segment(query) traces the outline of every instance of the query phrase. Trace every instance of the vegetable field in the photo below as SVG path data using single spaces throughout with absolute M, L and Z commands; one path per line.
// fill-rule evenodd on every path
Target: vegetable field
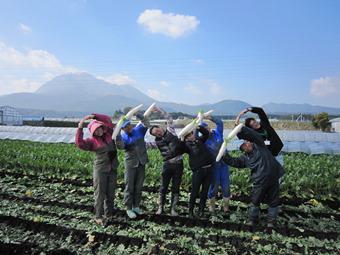
M 248 169 L 241 170 L 231 169 L 231 189 L 233 197 L 231 203 L 231 212 L 226 215 L 221 211 L 213 215 L 206 213 L 206 217 L 201 219 L 188 219 L 187 214 L 191 175 L 186 158 L 179 209 L 180 216 L 176 217 L 166 215 L 156 216 L 157 194 L 160 182 L 161 156 L 157 150 L 149 150 L 150 161 L 147 167 L 146 178 L 142 202 L 145 213 L 136 220 L 127 220 L 123 205 L 123 152 L 119 152 L 120 164 L 118 171 L 118 185 L 115 202 L 116 206 L 114 218 L 105 226 L 96 225 L 93 221 L 92 204 L 93 204 L 92 171 L 93 154 L 78 150 L 74 145 L 64 144 L 51 144 L 1 140 L 0 145 L 0 254 L 340 254 L 340 214 L 339 210 L 340 180 L 340 155 L 309 155 L 301 153 L 288 153 L 284 155 L 286 174 L 281 194 L 282 204 L 276 231 L 268 232 L 265 228 L 265 208 L 263 206 L 262 223 L 254 232 L 246 223 L 250 186 Z

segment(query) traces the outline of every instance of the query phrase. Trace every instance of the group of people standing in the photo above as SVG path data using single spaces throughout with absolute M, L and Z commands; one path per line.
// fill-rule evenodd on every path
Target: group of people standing
M 272 127 L 263 109 L 256 107 L 248 108 L 241 112 L 235 121 L 235 125 L 239 124 L 240 117 L 249 111 L 259 115 L 260 123 L 253 118 L 247 118 L 244 126 L 238 134 L 239 139 L 246 140 L 239 148 L 244 154 L 237 158 L 232 157 L 226 152 L 221 160 L 216 163 L 216 157 L 224 140 L 223 133 L 223 123 L 221 119 L 210 116 L 205 117 L 215 124 L 216 128 L 212 129 L 206 122 L 199 123 L 197 129 L 185 135 L 183 139 L 179 139 L 176 133 L 171 116 L 160 108 L 154 107 L 153 112 L 160 112 L 167 120 L 166 126 L 155 125 L 151 126 L 148 119 L 141 114 L 135 115 L 140 121 L 135 127 L 128 119 L 122 124 L 122 131 L 115 139 L 111 138 L 115 127 L 110 117 L 102 114 L 95 114 L 84 117 L 80 122 L 75 141 L 77 146 L 81 149 L 95 152 L 94 169 L 93 175 L 95 219 L 96 223 L 103 223 L 104 220 L 113 216 L 114 206 L 115 190 L 117 183 L 117 170 L 118 166 L 117 149 L 124 150 L 125 154 L 124 164 L 125 168 L 124 179 L 125 183 L 124 200 L 127 216 L 132 220 L 142 213 L 140 208 L 142 189 L 145 177 L 145 167 L 148 161 L 146 144 L 144 139 L 148 130 L 151 135 L 155 137 L 155 142 L 161 154 L 163 161 L 163 166 L 160 173 L 161 181 L 159 192 L 157 215 L 164 213 L 164 208 L 169 187 L 171 182 L 171 216 L 178 216 L 177 205 L 180 195 L 180 188 L 184 169 L 183 154 L 187 153 L 189 157 L 189 163 L 192 174 L 192 181 L 189 205 L 189 218 L 197 217 L 195 210 L 196 198 L 200 195 L 198 211 L 199 218 L 204 215 L 207 200 L 209 200 L 209 211 L 215 213 L 216 197 L 220 186 L 223 197 L 223 212 L 229 212 L 230 189 L 229 166 L 240 168 L 250 168 L 253 185 L 251 199 L 252 203 L 249 211 L 250 223 L 254 225 L 258 224 L 259 214 L 259 205 L 264 202 L 269 205 L 268 214 L 268 226 L 273 227 L 278 214 L 279 198 L 279 179 L 284 173 L 280 152 L 283 146 L 282 141 Z M 83 138 L 83 131 L 85 120 L 90 120 L 88 128 L 92 136 L 86 139 Z

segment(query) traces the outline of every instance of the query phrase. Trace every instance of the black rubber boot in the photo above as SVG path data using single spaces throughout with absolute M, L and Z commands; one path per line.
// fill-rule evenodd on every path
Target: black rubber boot
M 156 213 L 156 215 L 160 215 L 164 213 L 165 195 L 166 196 L 165 194 L 160 194 L 159 196 L 159 200 L 158 209 Z
M 250 225 L 253 229 L 253 231 L 255 227 L 256 228 L 259 223 L 259 213 L 260 211 L 259 207 L 252 205 L 251 205 L 249 209 L 249 217 Z
M 270 207 L 268 208 L 267 223 L 267 228 L 271 229 L 275 228 L 275 225 L 277 217 L 279 211 L 279 207 Z
M 179 200 L 179 194 L 172 194 L 171 205 L 171 215 L 174 216 L 178 216 L 178 214 L 176 210 L 177 208 L 177 204 Z
M 194 210 L 194 204 L 189 204 L 189 218 L 193 219 L 194 217 L 195 219 Z

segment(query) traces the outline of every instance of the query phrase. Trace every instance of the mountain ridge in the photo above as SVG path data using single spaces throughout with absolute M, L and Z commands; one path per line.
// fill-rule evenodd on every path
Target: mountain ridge
M 42 85 L 36 92 L 30 93 L 17 93 L 0 96 L 0 105 L 9 105 L 13 107 L 24 109 L 31 109 L 35 111 L 49 111 L 62 113 L 79 112 L 79 114 L 85 112 L 100 112 L 110 114 L 115 110 L 122 109 L 128 106 L 133 106 L 143 103 L 145 108 L 153 102 L 170 112 L 181 112 L 189 114 L 195 114 L 200 110 L 207 111 L 213 109 L 215 114 L 220 115 L 236 115 L 245 108 L 252 106 L 248 103 L 240 100 L 229 100 L 225 99 L 215 103 L 206 103 L 198 105 L 190 105 L 181 103 L 157 101 L 131 85 L 117 85 L 97 78 L 87 73 L 70 73 L 58 76 Z M 291 104 L 269 103 L 262 106 L 268 113 L 281 115 L 286 114 L 313 114 L 325 111 L 333 115 L 340 115 L 340 108 L 336 108 L 312 105 L 308 104 Z

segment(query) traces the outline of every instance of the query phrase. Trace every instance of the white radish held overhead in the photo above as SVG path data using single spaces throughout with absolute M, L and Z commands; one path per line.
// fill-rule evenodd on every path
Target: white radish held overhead
M 228 134 L 227 138 L 224 139 L 224 141 L 221 146 L 218 154 L 216 158 L 216 162 L 220 161 L 224 154 L 227 148 L 227 144 L 240 132 L 243 126 L 243 124 L 239 124 Z
M 184 140 L 184 137 L 195 129 L 203 120 L 203 118 L 208 116 L 214 111 L 212 110 L 209 111 L 205 113 L 201 111 L 199 112 L 198 113 L 197 117 L 194 119 L 188 124 L 180 131 L 179 136 L 182 139 L 180 140 Z
M 118 122 L 116 126 L 115 127 L 114 131 L 112 135 L 112 138 L 115 140 L 120 131 L 122 126 L 124 122 L 131 119 L 133 115 L 135 115 L 138 111 L 144 105 L 142 104 L 141 104 L 136 107 L 132 109 L 125 115 L 121 116 L 121 117 Z

